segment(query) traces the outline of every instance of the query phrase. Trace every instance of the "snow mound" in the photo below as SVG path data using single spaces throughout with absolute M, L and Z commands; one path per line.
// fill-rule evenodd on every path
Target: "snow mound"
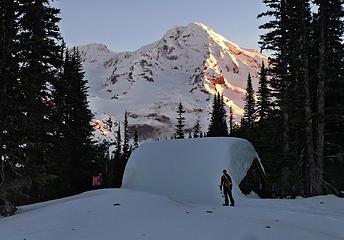
M 124 175 L 123 184 L 123 188 L 133 189 L 166 196 L 176 201 L 186 203 L 197 203 L 218 204 L 222 201 L 221 194 L 219 190 L 220 179 L 223 168 L 228 170 L 233 182 L 233 195 L 236 199 L 244 197 L 239 188 L 240 181 L 244 178 L 254 159 L 259 157 L 251 143 L 244 139 L 236 138 L 200 138 L 196 139 L 178 139 L 144 144 L 134 151 L 127 164 Z

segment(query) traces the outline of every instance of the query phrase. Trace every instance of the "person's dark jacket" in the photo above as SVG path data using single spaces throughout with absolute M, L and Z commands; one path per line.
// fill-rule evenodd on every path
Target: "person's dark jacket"
M 221 179 L 221 183 L 220 187 L 221 189 L 223 185 L 223 187 L 231 188 L 232 186 L 232 181 L 230 176 L 228 175 L 230 174 L 225 173 L 227 174 L 222 175 Z

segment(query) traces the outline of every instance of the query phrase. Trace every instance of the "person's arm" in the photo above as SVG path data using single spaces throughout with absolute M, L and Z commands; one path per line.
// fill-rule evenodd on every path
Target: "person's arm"
M 222 192 L 222 187 L 224 183 L 223 175 L 221 178 L 220 189 Z
M 229 174 L 228 173 L 227 177 L 230 185 L 232 185 L 232 180 Z

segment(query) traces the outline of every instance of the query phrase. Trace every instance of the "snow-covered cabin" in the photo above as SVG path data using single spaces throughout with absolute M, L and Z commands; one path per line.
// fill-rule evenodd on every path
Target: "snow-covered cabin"
M 233 181 L 233 194 L 234 198 L 241 198 L 243 195 L 239 188 L 239 184 L 245 177 L 252 164 L 257 165 L 260 170 L 259 171 L 264 173 L 264 169 L 254 148 L 251 143 L 244 139 L 243 138 L 211 138 L 179 139 L 153 142 L 144 144 L 134 151 L 127 163 L 124 175 L 122 188 L 126 188 L 148 192 L 165 196 L 177 201 L 189 203 L 217 203 L 222 202 L 221 193 L 219 189 L 220 179 L 223 169 L 227 169 Z

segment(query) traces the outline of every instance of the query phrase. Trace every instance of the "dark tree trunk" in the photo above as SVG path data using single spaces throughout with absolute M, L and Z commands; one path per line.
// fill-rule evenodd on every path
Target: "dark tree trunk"
M 284 43 L 281 47 L 281 66 L 282 74 L 281 78 L 282 84 L 281 88 L 282 94 L 281 92 L 282 98 L 282 104 L 281 109 L 282 113 L 281 118 L 282 116 L 282 148 L 284 156 L 290 155 L 289 154 L 290 149 L 289 144 L 289 116 L 287 107 L 288 95 L 287 73 L 286 46 Z M 286 42 L 286 23 L 285 14 L 286 16 L 285 9 L 285 1 L 283 0 L 281 2 L 281 20 L 282 38 L 282 42 Z
M 311 107 L 310 82 L 309 74 L 308 43 L 306 36 L 308 32 L 306 20 L 305 16 L 302 16 L 302 27 L 303 31 L 302 38 L 302 58 L 303 64 L 302 68 L 303 78 L 304 102 L 305 128 L 305 175 L 305 192 L 307 196 L 318 195 L 322 193 L 322 176 L 318 176 L 317 166 L 316 166 L 314 158 L 313 132 L 312 110 Z M 305 14 L 306 8 L 303 1 L 303 9 L 302 13 Z
M 317 189 L 317 193 L 321 195 L 322 189 L 321 185 L 323 181 L 323 170 L 324 148 L 324 142 L 325 120 L 325 88 L 325 73 L 324 75 L 325 67 L 325 53 L 324 24 L 324 4 L 321 4 L 319 10 L 320 16 L 320 29 L 319 54 L 318 83 L 317 81 L 316 98 L 317 99 L 316 106 L 316 121 L 315 128 L 316 126 L 315 133 L 315 154 L 316 176 L 318 179 L 320 185 Z

